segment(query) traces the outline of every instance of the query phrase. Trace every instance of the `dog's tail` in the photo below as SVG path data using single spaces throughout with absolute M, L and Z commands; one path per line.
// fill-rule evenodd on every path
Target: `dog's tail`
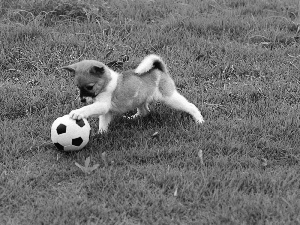
M 147 56 L 146 56 L 138 66 L 135 70 L 135 73 L 140 74 L 142 74 L 148 72 L 152 69 L 157 69 L 165 73 L 167 73 L 167 67 L 165 63 L 163 61 L 158 55 L 152 54 Z

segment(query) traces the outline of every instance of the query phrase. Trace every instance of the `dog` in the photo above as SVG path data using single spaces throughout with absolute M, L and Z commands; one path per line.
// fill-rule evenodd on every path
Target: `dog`
M 198 125 L 205 121 L 199 110 L 195 105 L 191 103 L 177 91 L 175 84 L 168 71 L 167 67 L 162 58 L 152 53 L 144 58 L 135 70 L 126 71 L 122 73 L 117 73 L 101 62 L 94 60 L 84 60 L 61 68 L 68 71 L 75 76 L 75 83 L 80 91 L 80 101 L 85 102 L 92 100 L 93 103 L 72 111 L 69 114 L 71 119 L 78 120 L 92 116 L 99 116 L 99 133 L 106 132 L 111 121 L 116 114 L 122 114 L 132 110 L 137 109 L 137 113 L 132 118 L 141 116 L 145 116 L 150 112 L 149 107 L 149 103 L 158 101 L 172 108 L 189 113 Z

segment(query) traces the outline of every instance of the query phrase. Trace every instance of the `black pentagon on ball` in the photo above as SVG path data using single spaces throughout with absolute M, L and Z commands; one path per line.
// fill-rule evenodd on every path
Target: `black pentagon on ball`
M 81 137 L 76 138 L 72 139 L 72 145 L 76 146 L 80 146 L 82 144 L 83 140 Z
M 56 149 L 63 150 L 64 150 L 64 146 L 62 146 L 62 145 L 58 143 L 54 143 L 54 145 L 58 148 Z
M 76 124 L 81 127 L 83 127 L 85 124 L 84 120 L 82 119 L 78 120 L 76 120 Z
M 61 124 L 55 129 L 57 130 L 57 134 L 59 135 L 65 133 L 66 133 L 66 125 L 62 124 Z

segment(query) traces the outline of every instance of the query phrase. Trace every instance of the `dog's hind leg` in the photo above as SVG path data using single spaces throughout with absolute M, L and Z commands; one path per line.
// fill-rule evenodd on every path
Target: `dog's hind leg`
M 108 128 L 109 125 L 112 119 L 112 114 L 108 112 L 108 113 L 99 116 L 99 128 L 98 133 L 102 133 L 107 132 Z
M 149 114 L 150 112 L 148 103 L 147 102 L 142 105 L 142 106 L 137 108 L 137 116 L 145 116 Z
M 193 116 L 194 120 L 199 124 L 204 122 L 203 116 L 201 114 L 198 108 L 193 104 L 189 102 L 186 98 L 176 91 L 175 91 L 171 94 L 173 95 L 163 97 L 162 100 L 163 103 L 172 108 L 186 112 Z

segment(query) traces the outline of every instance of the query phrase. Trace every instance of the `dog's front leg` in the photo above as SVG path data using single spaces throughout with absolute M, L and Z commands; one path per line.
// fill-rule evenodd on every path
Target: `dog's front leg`
M 109 104 L 101 102 L 96 102 L 94 103 L 72 111 L 69 114 L 70 118 L 77 120 L 79 120 L 83 118 L 87 118 L 91 116 L 97 116 L 106 114 L 109 110 Z
M 112 115 L 109 111 L 108 113 L 99 116 L 99 128 L 98 133 L 103 133 L 107 132 L 108 128 L 109 125 L 111 121 L 113 116 Z

